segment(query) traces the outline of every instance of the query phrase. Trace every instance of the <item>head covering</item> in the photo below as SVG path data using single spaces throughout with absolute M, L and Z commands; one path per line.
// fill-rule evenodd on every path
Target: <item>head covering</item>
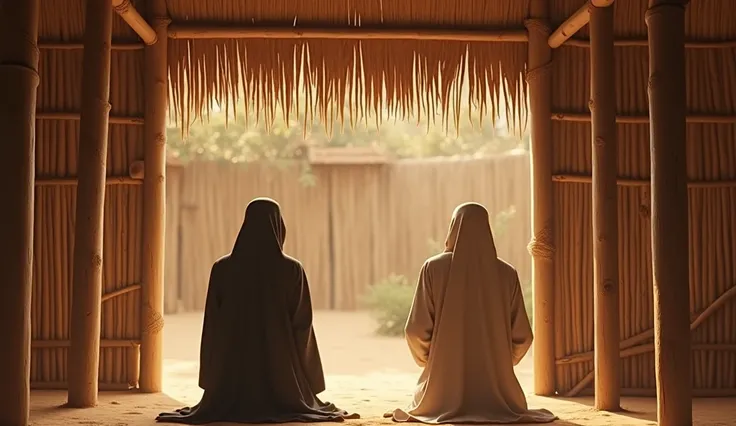
M 445 243 L 445 251 L 454 253 L 458 252 L 463 255 L 469 255 L 473 253 L 480 256 L 485 259 L 497 259 L 497 253 L 493 236 L 489 221 L 489 214 L 485 207 L 477 203 L 470 202 L 459 205 L 454 211 Z
M 232 250 L 232 257 L 274 255 L 283 253 L 283 248 L 286 236 L 286 228 L 281 213 L 279 203 L 269 198 L 256 198 L 251 201 L 246 208 L 244 220 Z

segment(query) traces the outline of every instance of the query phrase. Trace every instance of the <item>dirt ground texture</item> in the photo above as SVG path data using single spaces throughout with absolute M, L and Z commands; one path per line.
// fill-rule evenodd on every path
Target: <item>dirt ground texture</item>
M 325 312 L 315 312 L 315 328 L 321 352 L 328 389 L 321 397 L 347 410 L 360 413 L 363 419 L 346 421 L 348 425 L 364 425 L 391 424 L 380 417 L 383 412 L 405 405 L 408 401 L 420 370 L 413 362 L 402 339 L 376 336 L 373 332 L 374 324 L 369 315 L 361 312 Z M 203 393 L 197 386 L 199 343 L 202 319 L 201 312 L 166 317 L 164 336 L 164 393 L 155 395 L 134 393 L 101 393 L 98 408 L 79 410 L 59 408 L 66 400 L 66 392 L 41 391 L 32 393 L 31 426 L 87 425 L 140 426 L 154 425 L 156 413 L 196 403 Z M 515 370 L 521 384 L 527 394 L 530 408 L 548 408 L 560 417 L 558 425 L 656 425 L 656 400 L 649 398 L 625 398 L 621 404 L 626 411 L 619 413 L 597 412 L 593 407 L 593 398 L 563 399 L 532 396 L 532 367 L 531 356 L 527 356 Z M 695 425 L 736 425 L 736 399 L 701 399 L 694 401 Z

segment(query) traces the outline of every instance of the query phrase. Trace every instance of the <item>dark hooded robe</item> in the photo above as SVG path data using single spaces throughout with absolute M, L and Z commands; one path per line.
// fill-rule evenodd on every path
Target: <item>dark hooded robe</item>
M 212 268 L 207 294 L 201 343 L 199 385 L 204 391 L 201 401 L 193 407 L 186 407 L 170 413 L 161 413 L 156 420 L 160 422 L 188 424 L 203 424 L 215 422 L 266 423 L 341 421 L 347 417 L 355 417 L 329 403 L 322 402 L 316 395 L 325 390 L 325 381 L 316 339 L 313 329 L 311 300 L 306 274 L 301 264 L 283 253 L 285 227 L 278 204 L 274 200 L 260 198 L 251 201 L 247 207 L 243 224 L 231 253 L 215 262 Z
M 423 369 L 409 407 L 386 414 L 398 422 L 453 423 L 544 423 L 555 421 L 556 416 L 545 409 L 530 410 L 513 369 L 522 359 L 532 344 L 532 330 L 525 310 L 521 287 L 516 270 L 498 258 L 486 208 L 474 202 L 460 205 L 454 212 L 447 238 L 445 252 L 427 260 L 422 268 L 405 331 L 405 336 L 412 356 Z

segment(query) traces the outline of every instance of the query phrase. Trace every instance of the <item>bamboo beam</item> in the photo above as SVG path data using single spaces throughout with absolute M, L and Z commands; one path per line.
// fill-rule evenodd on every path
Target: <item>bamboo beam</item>
M 694 398 L 725 398 L 736 397 L 736 388 L 724 388 L 722 389 L 693 389 L 692 392 Z M 656 397 L 656 388 L 622 388 L 621 395 L 629 397 Z M 579 392 L 578 396 L 590 396 L 595 392 L 591 389 L 584 389 Z
M 115 11 L 133 30 L 143 41 L 147 45 L 155 44 L 157 40 L 157 34 L 138 12 L 135 7 L 131 4 L 130 0 L 112 0 L 112 5 Z
M 76 121 L 80 120 L 80 113 L 72 112 L 36 112 L 36 120 L 63 120 Z M 144 117 L 124 116 L 109 116 L 108 124 L 138 125 L 144 125 Z
M 41 41 L 37 47 L 41 50 L 61 50 L 65 51 L 74 50 L 84 50 L 84 45 L 80 42 L 61 42 Z M 132 51 L 143 50 L 144 46 L 144 43 L 114 43 L 110 46 L 113 51 Z
M 527 248 L 533 259 L 534 311 L 535 315 L 534 328 L 535 339 L 534 348 L 534 391 L 536 395 L 552 396 L 556 393 L 555 368 L 554 290 L 554 213 L 552 175 L 552 123 L 551 119 L 552 91 L 551 67 L 552 63 L 552 50 L 547 42 L 550 30 L 548 26 L 549 12 L 549 2 L 545 0 L 530 0 L 530 19 L 525 21 L 529 37 L 527 81 L 529 86 L 531 123 L 531 151 L 533 175 L 532 185 L 533 213 L 532 227 L 533 237 Z
M 112 4 L 107 1 L 87 1 L 85 28 L 85 43 L 82 78 L 85 83 L 82 89 L 82 110 L 80 118 L 79 161 L 76 215 L 71 316 L 71 342 L 68 358 L 68 406 L 76 408 L 94 407 L 97 403 L 99 368 L 103 248 L 103 228 L 108 128 L 111 57 L 112 17 Z
M 590 3 L 587 2 L 577 10 L 554 31 L 548 38 L 548 44 L 552 49 L 559 47 L 564 43 L 588 23 L 590 18 Z
M 736 40 L 690 40 L 685 43 L 685 49 L 728 49 L 736 47 Z M 618 39 L 614 41 L 614 46 L 619 47 L 647 47 L 649 43 L 647 39 Z M 590 48 L 590 40 L 570 38 L 564 42 L 564 46 L 586 48 Z
M 35 182 L 35 186 L 79 186 L 79 179 L 75 177 L 64 177 L 62 178 L 37 178 Z M 108 176 L 105 180 L 105 185 L 142 185 L 143 183 L 142 179 L 126 176 Z
M 695 330 L 720 309 L 726 305 L 730 300 L 736 297 L 736 285 L 722 294 L 700 313 L 692 316 L 690 326 L 690 332 Z M 620 357 L 626 357 L 631 355 L 630 349 L 636 347 L 641 343 L 654 338 L 654 329 L 650 329 L 621 341 L 620 346 Z M 594 359 L 594 351 L 587 351 L 566 356 L 556 360 L 556 365 L 562 365 L 589 362 Z M 706 348 L 717 350 L 736 350 L 736 345 L 715 345 L 711 344 L 707 345 L 699 344 L 701 345 L 694 345 L 693 349 L 707 350 Z M 651 349 L 653 352 L 653 344 Z
M 489 42 L 527 42 L 529 38 L 526 31 L 522 29 L 481 30 L 461 29 L 372 28 L 364 27 L 321 28 L 284 27 L 238 26 L 220 26 L 173 23 L 168 30 L 168 37 L 174 39 L 321 39 L 344 40 L 419 40 L 442 41 Z
M 49 349 L 70 348 L 72 344 L 71 340 L 33 340 L 31 347 L 34 349 Z M 126 340 L 104 339 L 100 339 L 100 348 L 123 348 L 136 347 L 140 345 L 140 341 L 136 340 Z
M 689 268 L 688 213 L 686 133 L 685 16 L 686 0 L 649 0 L 649 8 L 646 13 L 649 43 L 649 97 L 652 186 L 651 225 L 654 298 L 655 364 L 658 410 L 658 424 L 662 426 L 692 424 L 691 357 L 689 327 Z
M 4 346 L 0 354 L 0 425 L 27 425 L 29 420 L 30 390 L 31 293 L 33 260 L 34 178 L 35 164 L 35 122 L 34 118 L 39 80 L 38 67 L 39 57 L 37 47 L 38 32 L 39 0 L 7 1 L 0 6 L 0 39 L 2 43 L 0 50 L 0 124 L 5 142 L 0 160 L 0 190 L 5 208 L 3 219 L 0 223 L 0 322 L 0 339 Z
M 166 166 L 166 132 L 168 97 L 167 38 L 169 21 L 167 13 L 166 0 L 148 0 L 148 17 L 154 21 L 157 35 L 163 42 L 145 48 L 145 93 L 147 101 L 145 111 L 144 144 L 143 218 L 143 284 L 141 297 L 142 309 L 142 338 L 140 356 L 140 376 L 139 385 L 142 392 L 160 392 L 162 388 L 163 364 L 163 347 L 162 332 L 164 324 L 163 314 L 164 304 L 164 257 Z
M 714 181 L 691 181 L 687 182 L 687 189 L 702 188 L 727 188 L 736 187 L 736 180 L 716 180 Z M 592 178 L 590 175 L 568 174 L 556 174 L 552 176 L 552 181 L 558 183 L 581 183 L 585 184 L 592 183 Z M 617 186 L 643 187 L 650 186 L 652 180 L 648 179 L 618 178 L 617 182 Z
M 591 38 L 590 69 L 591 100 L 589 104 L 591 112 L 592 171 L 592 192 L 593 212 L 592 223 L 594 239 L 593 247 L 594 261 L 594 287 L 595 407 L 600 410 L 620 411 L 619 305 L 618 252 L 617 166 L 616 108 L 614 64 L 614 23 L 613 6 L 601 7 L 591 4 L 590 11 L 590 34 Z
M 30 384 L 31 389 L 36 390 L 67 390 L 69 385 L 68 382 L 45 382 L 35 381 Z M 128 391 L 133 389 L 130 384 L 124 383 L 98 383 L 98 389 L 102 391 Z
M 701 114 L 688 114 L 686 117 L 686 123 L 691 124 L 736 124 L 736 115 L 723 115 Z M 552 113 L 552 120 L 556 121 L 577 122 L 591 122 L 591 115 L 586 113 L 560 112 Z M 616 115 L 616 123 L 623 124 L 649 124 L 651 118 L 647 115 Z
M 644 354 L 649 353 L 654 351 L 654 343 L 648 343 L 646 344 L 638 345 L 621 350 L 617 357 L 621 359 Z M 694 351 L 713 351 L 736 352 L 736 345 L 730 344 L 693 344 L 691 348 Z M 570 357 L 560 360 L 556 363 L 559 365 L 568 365 L 592 361 L 594 358 L 592 352 L 589 357 L 587 352 L 578 356 Z M 591 380 L 585 381 L 586 385 L 593 381 L 591 376 Z

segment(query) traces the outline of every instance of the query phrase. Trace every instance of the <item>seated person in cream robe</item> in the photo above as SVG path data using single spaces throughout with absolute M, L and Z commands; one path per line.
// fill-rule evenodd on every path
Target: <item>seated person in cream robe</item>
M 312 324 L 313 317 L 309 288 L 305 272 L 300 263 L 283 253 L 286 232 L 279 205 L 271 199 L 254 199 L 247 207 L 243 224 L 231 253 L 214 263 L 207 293 L 201 344 L 199 384 L 205 393 L 197 405 L 159 414 L 158 422 L 189 424 L 205 424 L 215 422 L 265 423 L 341 421 L 355 417 L 329 403 L 320 401 L 317 395 L 326 389 L 320 356 Z
M 422 267 L 405 333 L 410 351 L 417 364 L 423 368 L 411 402 L 407 408 L 387 413 L 396 422 L 451 423 L 549 423 L 557 417 L 547 410 L 530 410 L 513 369 L 522 359 L 532 344 L 533 335 L 525 309 L 521 288 L 516 269 L 498 258 L 486 208 L 474 202 L 458 206 L 453 215 L 444 252 L 427 260 Z

